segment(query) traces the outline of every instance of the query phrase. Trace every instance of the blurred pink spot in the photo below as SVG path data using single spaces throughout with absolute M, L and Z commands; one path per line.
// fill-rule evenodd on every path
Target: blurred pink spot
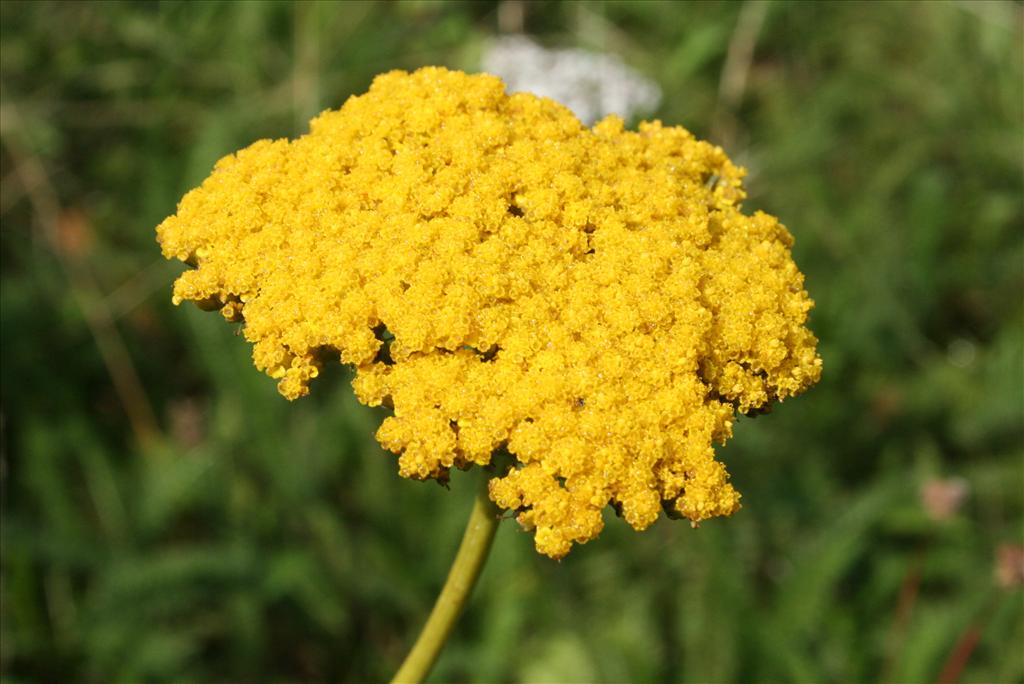
M 956 515 L 969 495 L 970 489 L 968 482 L 964 478 L 958 477 L 944 479 L 934 479 L 927 481 L 921 486 L 920 493 L 922 505 L 929 517 L 935 521 L 945 521 Z
M 1024 585 L 1024 546 L 1012 544 L 1003 544 L 997 550 L 995 573 L 996 584 L 1005 589 L 1012 589 Z

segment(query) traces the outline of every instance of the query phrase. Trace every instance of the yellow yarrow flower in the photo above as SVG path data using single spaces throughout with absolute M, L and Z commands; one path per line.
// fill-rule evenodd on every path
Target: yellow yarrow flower
M 742 173 L 719 148 L 655 120 L 630 133 L 615 116 L 586 129 L 564 106 L 527 94 L 508 95 L 498 78 L 426 67 L 413 73 L 397 71 L 378 76 L 369 91 L 314 119 L 309 133 L 295 140 L 260 141 L 218 162 L 212 175 L 156 229 L 165 256 L 195 265 L 175 282 L 174 301 L 192 300 L 243 323 L 256 367 L 278 380 L 281 393 L 290 400 L 306 394 L 322 363 L 334 356 L 355 367 L 354 387 L 360 402 L 394 407 L 376 434 L 382 445 L 398 455 L 401 476 L 445 479 L 450 468 L 485 464 L 504 446 L 517 465 L 490 483 L 491 499 L 534 532 L 538 551 L 556 559 L 599 533 L 609 503 L 638 531 L 651 525 L 663 510 L 697 521 L 737 511 L 740 499 L 712 447 L 729 439 L 735 415 L 764 408 L 813 385 L 822 373 L 814 336 L 804 325 L 811 303 L 790 253 L 792 237 L 773 216 L 740 212 Z

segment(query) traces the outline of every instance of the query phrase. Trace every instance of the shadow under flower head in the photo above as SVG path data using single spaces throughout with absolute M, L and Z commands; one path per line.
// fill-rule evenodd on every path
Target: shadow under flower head
M 416 478 L 445 478 L 450 468 L 485 464 L 504 446 L 517 463 L 490 483 L 491 498 L 534 532 L 537 550 L 556 559 L 601 532 L 603 508 L 610 504 L 638 531 L 653 523 L 664 508 L 695 522 L 736 511 L 740 501 L 712 447 L 729 439 L 735 414 L 763 409 L 816 383 L 822 370 L 814 336 L 804 325 L 811 303 L 790 253 L 792 237 L 773 216 L 740 213 L 742 172 L 720 150 L 680 128 L 645 122 L 633 133 L 612 116 L 587 129 L 564 106 L 529 94 L 507 95 L 499 78 L 431 68 L 381 75 L 368 92 L 313 120 L 310 133 L 295 140 L 261 141 L 218 162 L 213 174 L 156 229 L 164 254 L 196 265 L 175 283 L 174 299 L 220 308 L 228 319 L 243 320 L 256 367 L 279 379 L 280 392 L 290 400 L 306 394 L 323 361 L 333 354 L 356 369 L 354 389 L 362 403 L 394 407 L 376 437 L 398 455 L 401 475 Z M 381 354 L 385 328 L 391 344 Z

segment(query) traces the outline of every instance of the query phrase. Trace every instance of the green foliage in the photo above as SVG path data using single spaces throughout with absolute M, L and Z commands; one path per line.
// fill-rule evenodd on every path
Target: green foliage
M 693 529 L 667 520 L 638 535 L 611 514 L 603 536 L 558 564 L 538 555 L 512 521 L 503 523 L 481 585 L 433 675 L 434 682 L 934 681 L 968 629 L 981 629 L 962 676 L 965 682 L 1024 682 L 1022 595 L 992 583 L 998 547 L 1024 544 L 1024 273 L 1022 179 L 1024 40 L 1019 3 L 772 3 L 758 31 L 742 35 L 752 5 L 626 1 L 526 4 L 524 28 L 549 43 L 615 51 L 659 81 L 666 94 L 659 117 L 721 143 L 750 170 L 748 206 L 780 215 L 797 238 L 795 254 L 818 306 L 812 319 L 827 369 L 821 385 L 768 417 L 742 420 L 723 454 L 746 505 L 738 515 Z M 379 71 L 430 64 L 472 69 L 485 41 L 497 31 L 499 8 L 491 3 L 6 3 L 0 4 L 2 102 L 2 447 L 0 469 L 3 499 L 0 654 L 4 682 L 262 682 L 386 680 L 396 668 L 440 588 L 470 506 L 475 473 L 455 474 L 450 489 L 402 480 L 371 436 L 381 416 L 355 403 L 343 368 L 327 372 L 310 397 L 289 405 L 250 364 L 247 346 L 220 317 L 169 305 L 169 287 L 178 267 L 160 260 L 152 229 L 221 157 L 260 137 L 299 136 L 310 116 L 364 89 Z M 965 506 L 945 521 L 927 516 L 918 492 L 925 482 L 954 475 L 970 487 Z M 754 41 L 743 94 L 735 103 L 719 96 L 721 72 L 742 40 Z

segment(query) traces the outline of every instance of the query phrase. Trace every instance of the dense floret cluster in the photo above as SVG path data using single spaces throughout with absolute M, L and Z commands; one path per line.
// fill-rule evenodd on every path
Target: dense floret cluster
M 355 367 L 354 389 L 362 403 L 393 407 L 377 433 L 380 443 L 398 455 L 403 477 L 444 478 L 452 467 L 487 464 L 500 447 L 515 457 L 516 465 L 491 481 L 491 498 L 534 532 L 538 551 L 556 558 L 598 535 L 609 503 L 637 530 L 651 525 L 663 510 L 697 521 L 734 512 L 740 501 L 712 447 L 730 437 L 735 415 L 765 408 L 816 383 L 822 370 L 814 336 L 804 325 L 811 303 L 790 254 L 791 236 L 771 215 L 740 213 L 742 172 L 720 150 L 680 128 L 647 122 L 631 133 L 613 116 L 587 129 L 562 105 L 527 94 L 508 95 L 498 78 L 427 68 L 378 76 L 368 92 L 313 120 L 310 133 L 294 140 L 261 141 L 220 161 L 201 187 L 189 193 L 157 232 L 164 254 L 195 265 L 175 283 L 174 301 L 192 300 L 242 322 L 257 367 L 278 380 L 281 393 L 291 399 L 304 395 L 322 363 L 333 357 Z

